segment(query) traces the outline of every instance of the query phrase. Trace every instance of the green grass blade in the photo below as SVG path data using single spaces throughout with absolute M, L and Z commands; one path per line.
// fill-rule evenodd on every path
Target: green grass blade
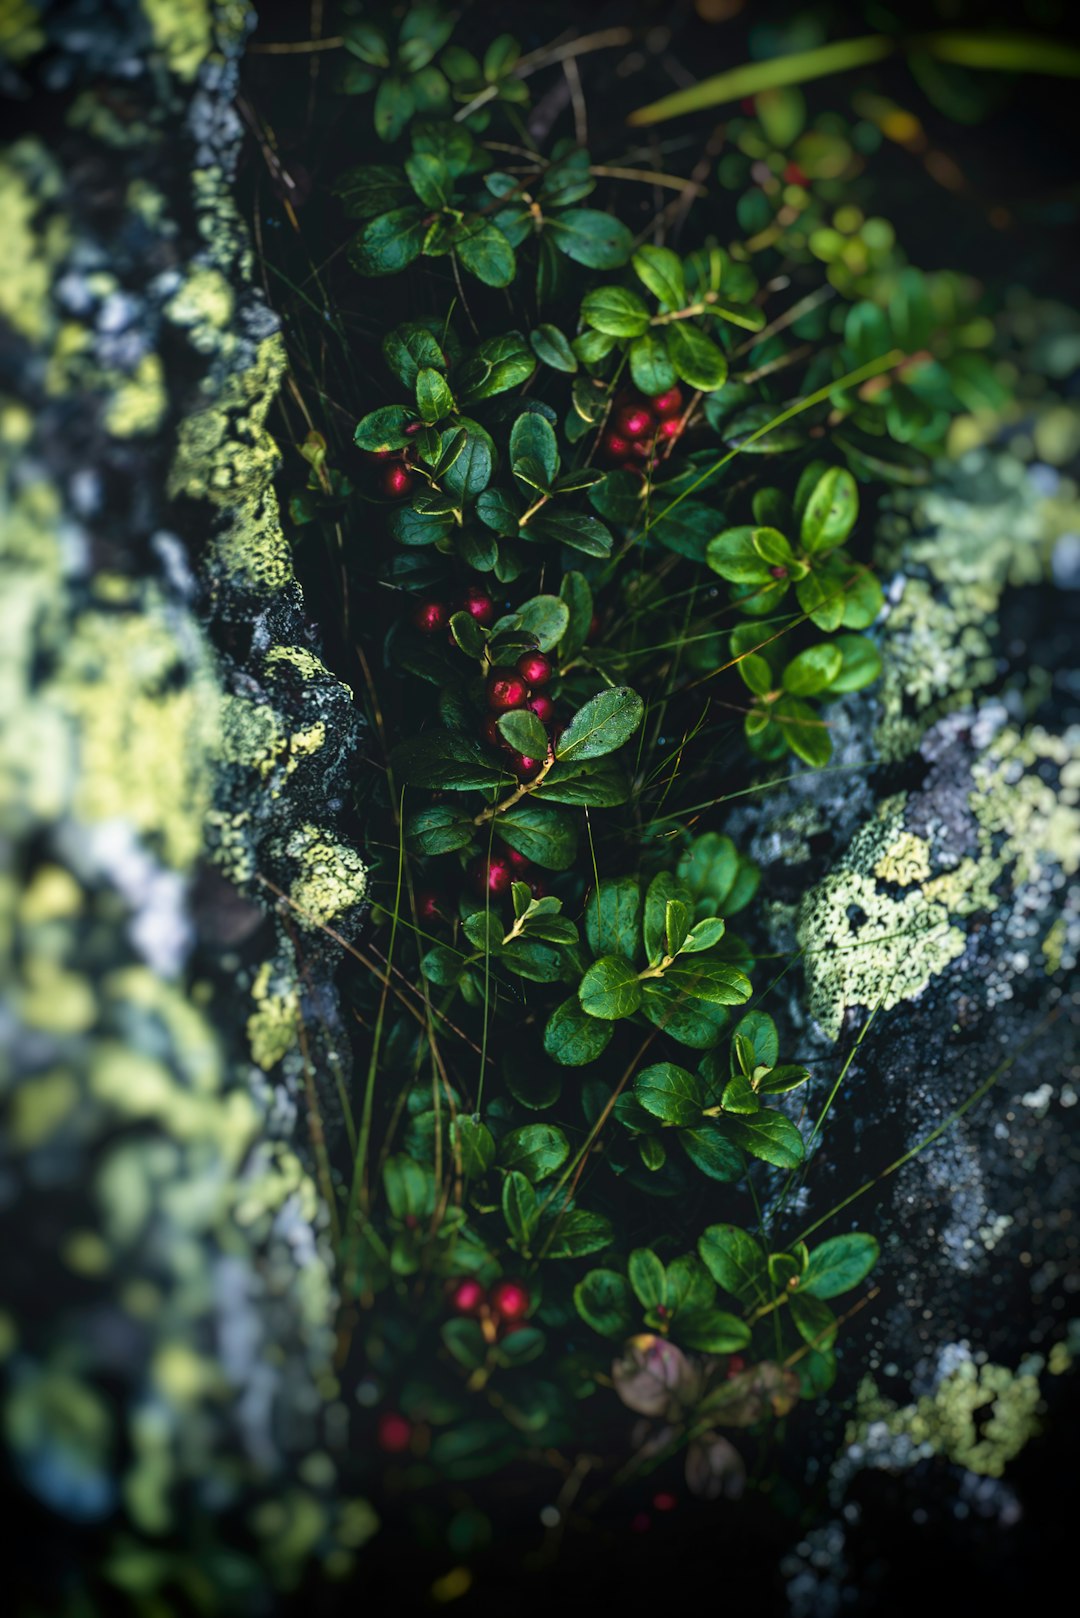
M 740 100 L 774 88 L 808 81 L 869 64 L 887 56 L 896 48 L 897 40 L 883 35 L 869 35 L 759 62 L 749 63 L 714 76 L 638 109 L 629 115 L 628 123 L 636 126 L 653 124 L 678 116 Z

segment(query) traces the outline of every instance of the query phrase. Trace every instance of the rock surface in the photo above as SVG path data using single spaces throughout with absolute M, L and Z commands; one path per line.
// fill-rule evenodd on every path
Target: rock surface
M 16 1573 L 51 1610 L 106 1609 L 171 1588 L 204 1610 L 265 1610 L 269 1588 L 289 1588 L 312 1555 L 340 1574 L 373 1525 L 370 1509 L 337 1486 L 335 1452 L 345 1428 L 333 1370 L 333 1294 L 326 1204 L 316 1187 L 306 1125 L 318 1073 L 327 1076 L 319 1110 L 333 1128 L 335 1067 L 346 1053 L 334 977 L 341 950 L 319 927 L 349 934 L 364 895 L 365 871 L 348 815 L 360 726 L 350 692 L 323 666 L 282 532 L 272 480 L 280 456 L 263 423 L 285 366 L 276 320 L 253 287 L 250 245 L 229 193 L 241 128 L 232 100 L 249 11 L 241 4 L 26 4 L 7 22 L 7 89 L 21 100 L 25 132 L 0 155 L 0 207 L 5 223 L 0 291 L 0 611 L 0 774 L 3 1166 L 0 1175 L 2 1421 L 26 1552 Z

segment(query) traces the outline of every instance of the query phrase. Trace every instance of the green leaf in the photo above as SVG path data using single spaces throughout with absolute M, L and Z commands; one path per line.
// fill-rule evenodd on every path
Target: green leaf
M 500 814 L 497 821 L 498 834 L 508 845 L 543 868 L 556 871 L 569 870 L 576 856 L 578 834 L 576 820 L 564 810 L 553 805 L 532 801 L 526 798 Z
M 475 510 L 477 517 L 501 537 L 509 538 L 518 535 L 520 509 L 511 496 L 499 488 L 489 487 L 478 496 Z
M 550 1242 L 545 1241 L 545 1255 L 549 1260 L 582 1257 L 610 1247 L 612 1240 L 612 1227 L 610 1221 L 601 1215 L 583 1210 L 574 1209 L 560 1216 Z
M 667 1267 L 664 1280 L 664 1303 L 674 1314 L 686 1309 L 695 1310 L 711 1309 L 715 1303 L 716 1293 L 715 1284 L 696 1255 L 687 1253 L 676 1258 Z
M 738 673 L 748 687 L 755 695 L 762 696 L 771 692 L 773 688 L 772 670 L 767 660 L 761 655 L 750 653 L 742 656 L 736 665 Z
M 414 152 L 437 156 L 446 166 L 452 175 L 458 177 L 467 171 L 473 164 L 476 153 L 476 144 L 470 132 L 461 125 L 444 119 L 418 121 L 411 130 L 411 143 Z
M 458 951 L 446 946 L 438 946 L 421 957 L 421 974 L 429 981 L 443 987 L 454 987 L 459 983 L 464 967 L 464 958 Z
M 843 666 L 843 655 L 836 645 L 828 643 L 820 643 L 801 652 L 787 664 L 783 671 L 782 682 L 784 690 L 796 696 L 807 696 L 816 695 L 832 686 Z
M 856 365 L 861 366 L 887 354 L 893 348 L 893 337 L 888 318 L 883 310 L 873 303 L 863 301 L 853 304 L 849 309 L 845 320 L 844 339 L 854 358 Z
M 591 759 L 611 753 L 625 744 L 638 728 L 644 713 L 644 705 L 640 697 L 628 687 L 618 687 L 605 691 L 589 701 L 576 713 L 556 744 L 556 753 L 559 760 Z
M 750 1080 L 744 1073 L 737 1073 L 725 1086 L 722 1097 L 721 1104 L 726 1113 L 748 1116 L 756 1114 L 760 1108 L 760 1103 L 756 1092 L 753 1088 Z
M 839 628 L 843 620 L 845 607 L 844 583 L 826 575 L 824 579 L 812 571 L 796 582 L 795 592 L 800 607 L 818 628 L 828 632 Z
M 577 372 L 578 366 L 578 359 L 564 334 L 556 326 L 546 323 L 542 323 L 530 332 L 530 342 L 535 353 L 541 362 L 556 370 L 569 373 Z
M 464 421 L 459 428 L 447 427 L 440 435 L 440 446 L 445 453 L 463 427 L 467 434 L 467 440 L 442 479 L 445 489 L 463 500 L 476 497 L 486 488 L 491 478 L 494 460 L 494 446 L 488 433 L 475 422 Z
M 539 464 L 543 473 L 545 489 L 549 489 L 557 474 L 559 466 L 559 457 L 555 432 L 549 421 L 537 412 L 528 412 L 519 416 L 513 427 L 510 437 L 510 452 L 512 465 L 516 468 L 517 463 L 527 458 Z
M 502 1212 L 511 1236 L 521 1252 L 527 1255 L 531 1238 L 539 1223 L 540 1207 L 536 1194 L 529 1179 L 519 1171 L 511 1170 L 504 1181 L 502 1193 Z
M 642 1015 L 678 1042 L 696 1050 L 709 1050 L 717 1044 L 727 1020 L 727 1014 L 723 1007 L 688 998 L 660 978 L 643 982 Z
M 548 506 L 538 512 L 526 531 L 528 535 L 566 545 L 591 556 L 605 558 L 610 554 L 613 542 L 611 534 L 604 524 L 594 517 L 578 513 L 553 510 Z
M 672 1063 L 662 1062 L 648 1067 L 638 1074 L 634 1084 L 634 1096 L 644 1108 L 667 1124 L 684 1127 L 698 1123 L 705 1103 L 701 1082 L 695 1074 Z
M 810 1079 L 810 1072 L 801 1066 L 788 1064 L 775 1067 L 759 1081 L 758 1092 L 762 1095 L 786 1093 L 799 1087 Z
M 686 321 L 670 323 L 666 328 L 666 344 L 668 356 L 679 378 L 691 387 L 704 392 L 711 392 L 723 386 L 728 374 L 727 359 L 720 348 Z
M 454 232 L 454 247 L 462 266 L 485 284 L 494 287 L 507 287 L 514 278 L 516 267 L 514 251 L 506 237 L 498 228 L 478 215 L 466 215 Z
M 752 988 L 749 978 L 738 969 L 723 962 L 707 959 L 699 960 L 692 958 L 686 961 L 678 960 L 664 971 L 664 982 L 692 999 L 724 1006 L 744 1003 L 750 996 Z
M 681 946 L 681 952 L 685 954 L 701 952 L 715 947 L 722 939 L 726 930 L 726 925 L 723 919 L 716 917 L 706 917 L 695 924 L 685 938 Z
M 636 387 L 642 392 L 651 397 L 666 391 L 676 385 L 677 377 L 663 336 L 657 330 L 649 330 L 634 338 L 629 347 L 629 360 L 632 379 Z
M 509 75 L 517 64 L 521 54 L 519 42 L 507 33 L 495 38 L 488 47 L 483 60 L 483 76 L 487 83 L 492 84 Z
M 630 1334 L 635 1323 L 635 1309 L 630 1285 L 627 1279 L 614 1270 L 596 1269 L 588 1272 L 574 1288 L 574 1302 L 580 1316 L 590 1327 L 604 1337 L 620 1339 Z
M 559 1170 L 569 1154 L 569 1145 L 563 1132 L 552 1124 L 534 1123 L 513 1130 L 503 1138 L 499 1148 L 499 1163 L 506 1169 L 521 1171 L 534 1185 Z
M 755 529 L 745 526 L 730 529 L 715 535 L 709 542 L 706 553 L 707 566 L 730 582 L 742 584 L 760 584 L 771 580 L 770 566 L 760 554 L 754 543 Z
M 444 377 L 435 368 L 425 368 L 419 371 L 416 382 L 417 405 L 422 419 L 432 425 L 455 411 L 455 403 L 453 395 Z
M 575 994 L 558 1006 L 548 1019 L 544 1034 L 544 1050 L 554 1061 L 564 1066 L 582 1066 L 596 1060 L 606 1048 L 614 1033 L 612 1024 L 588 1015 L 582 1010 Z
M 741 1018 L 734 1031 L 732 1044 L 731 1071 L 733 1075 L 737 1070 L 736 1041 L 745 1041 L 749 1047 L 751 1058 L 750 1073 L 756 1066 L 774 1067 L 779 1054 L 779 1038 L 774 1020 L 768 1014 L 755 1010 L 747 1013 Z
M 463 610 L 454 613 L 451 617 L 449 627 L 457 645 L 465 654 L 476 659 L 483 659 L 486 643 L 486 637 L 483 630 L 469 612 Z
M 451 1131 L 452 1139 L 461 1153 L 462 1171 L 466 1178 L 482 1177 L 494 1162 L 496 1149 L 494 1140 L 487 1126 L 478 1120 L 462 1115 L 454 1120 Z
M 765 563 L 771 567 L 781 567 L 790 572 L 797 564 L 795 556 L 784 534 L 777 529 L 765 526 L 752 529 L 752 542 L 755 550 Z M 805 568 L 804 564 L 800 569 L 800 577 Z
M 835 1382 L 837 1371 L 837 1361 L 834 1352 L 813 1349 L 795 1364 L 794 1369 L 799 1379 L 801 1398 L 808 1400 L 820 1397 L 829 1391 Z
M 682 951 L 689 932 L 692 915 L 692 910 L 688 899 L 674 898 L 667 901 L 664 928 L 666 942 L 665 953 L 672 955 Z
M 804 1160 L 805 1147 L 798 1129 L 781 1113 L 768 1109 L 763 1109 L 751 1118 L 724 1115 L 717 1119 L 717 1127 L 732 1143 L 753 1156 L 781 1168 L 794 1169 Z
M 648 308 L 643 301 L 633 290 L 614 285 L 595 288 L 586 294 L 581 303 L 581 317 L 596 330 L 615 337 L 636 337 L 647 331 L 649 324 Z
M 745 1161 L 739 1150 L 729 1142 L 711 1122 L 706 1121 L 697 1128 L 680 1130 L 678 1138 L 689 1159 L 699 1171 L 711 1178 L 721 1182 L 733 1182 L 741 1178 L 745 1169 Z
M 844 596 L 842 622 L 844 627 L 850 629 L 865 629 L 875 622 L 885 602 L 881 585 L 870 569 L 853 564 L 844 552 Z
M 390 1211 L 395 1219 L 403 1221 L 409 1218 L 422 1219 L 431 1216 L 435 1202 L 435 1185 L 432 1171 L 406 1154 L 395 1154 L 387 1159 L 383 1172 L 384 1187 Z
M 521 627 L 536 636 L 540 651 L 551 652 L 564 636 L 569 623 L 570 613 L 564 599 L 551 595 L 538 595 L 527 600 L 517 611 Z
M 617 340 L 614 336 L 590 328 L 576 336 L 571 346 L 575 355 L 583 365 L 599 365 L 615 347 Z
M 638 946 L 638 931 L 641 901 L 640 887 L 636 878 L 628 876 L 620 878 L 604 878 L 586 901 L 584 918 L 586 934 L 590 949 L 595 956 L 620 955 L 630 963 L 636 958 Z
M 875 1237 L 865 1233 L 853 1232 L 826 1241 L 812 1250 L 800 1282 L 800 1291 L 822 1299 L 832 1298 L 858 1285 L 871 1272 L 881 1252 Z
M 392 754 L 393 768 L 400 782 L 408 785 L 455 790 L 469 790 L 512 783 L 514 779 L 506 770 L 493 763 L 477 742 L 459 732 L 444 731 L 413 738 L 395 748 Z
M 388 366 L 400 382 L 410 391 L 414 391 L 421 368 L 428 368 L 443 372 L 446 368 L 446 359 L 434 335 L 421 324 L 403 324 L 387 334 L 382 343 L 382 351 Z
M 831 467 L 819 479 L 809 499 L 801 521 L 801 537 L 804 548 L 811 554 L 826 552 L 843 543 L 853 528 L 858 515 L 858 490 L 853 475 L 845 469 Z
M 371 219 L 398 209 L 408 208 L 412 211 L 412 196 L 402 168 L 386 165 L 369 164 L 347 170 L 334 182 L 333 191 L 342 197 L 347 215 L 352 218 Z
M 732 1225 L 718 1224 L 706 1229 L 698 1243 L 700 1255 L 710 1273 L 721 1288 L 736 1297 L 747 1306 L 756 1306 L 769 1301 L 769 1285 L 765 1254 L 760 1244 L 744 1231 Z
M 697 1309 L 680 1313 L 672 1334 L 681 1346 L 702 1352 L 716 1354 L 734 1353 L 746 1347 L 750 1340 L 751 1332 L 749 1326 L 733 1314 L 716 1309 Z
M 510 390 L 529 380 L 536 368 L 536 360 L 523 336 L 517 332 L 509 332 L 487 339 L 480 344 L 458 374 L 457 383 L 459 395 L 470 402 L 482 400 Z
M 384 69 L 389 68 L 391 60 L 389 47 L 383 31 L 373 24 L 357 20 L 348 23 L 344 36 L 344 45 L 347 50 L 362 61 L 376 67 Z
M 405 172 L 416 195 L 427 208 L 442 209 L 448 205 L 453 197 L 454 185 L 453 177 L 444 162 L 436 156 L 425 153 L 415 153 L 405 160 Z
M 781 726 L 785 742 L 797 756 L 813 767 L 820 767 L 827 764 L 832 754 L 832 743 L 827 726 L 808 705 L 790 696 L 784 696 L 773 707 L 773 717 Z
M 349 263 L 361 275 L 376 277 L 397 273 L 407 267 L 421 252 L 426 229 L 422 210 L 414 207 L 403 207 L 380 215 L 368 221 L 351 241 L 348 250 Z
M 797 1291 L 789 1294 L 789 1305 L 794 1325 L 804 1340 L 819 1350 L 828 1350 L 836 1339 L 838 1323 L 832 1310 L 814 1295 Z
M 548 219 L 547 231 L 559 250 L 576 262 L 592 269 L 607 270 L 618 268 L 628 262 L 633 244 L 632 233 L 623 223 L 610 214 L 588 209 L 570 209 Z
M 481 1367 L 487 1357 L 487 1348 L 479 1322 L 468 1318 L 455 1317 L 444 1322 L 440 1329 L 440 1335 L 444 1344 L 455 1360 L 467 1370 L 472 1371 Z
M 562 804 L 591 807 L 610 807 L 626 802 L 630 794 L 626 776 L 613 764 L 597 760 L 582 760 L 578 762 L 555 764 L 541 782 L 533 788 L 532 797 Z
M 687 301 L 686 285 L 681 261 L 676 253 L 666 248 L 650 245 L 644 245 L 632 255 L 632 266 L 638 277 L 648 289 L 670 311 L 685 308 Z
M 388 74 L 381 81 L 376 92 L 374 107 L 374 127 L 382 140 L 389 142 L 397 139 L 415 112 L 415 100 L 409 82 L 397 74 Z
M 638 1248 L 631 1253 L 627 1265 L 629 1282 L 643 1309 L 654 1309 L 665 1302 L 665 1267 L 654 1251 L 648 1248 Z
M 471 815 L 466 815 L 448 805 L 436 805 L 411 815 L 408 822 L 408 841 L 415 851 L 426 856 L 434 856 L 470 846 L 475 831 Z
M 362 450 L 372 453 L 380 454 L 404 448 L 410 441 L 410 437 L 405 428 L 415 421 L 415 412 L 403 406 L 384 406 L 363 417 L 354 431 L 354 443 Z
M 643 922 L 643 941 L 647 961 L 650 966 L 656 965 L 665 953 L 675 954 L 675 950 L 667 950 L 666 922 L 668 905 L 671 900 L 677 900 L 689 906 L 691 895 L 671 873 L 662 871 L 653 878 L 646 892 Z
M 546 755 L 547 745 L 547 735 L 541 722 L 531 711 L 524 709 L 505 713 L 497 720 L 499 732 L 513 749 L 527 757 L 543 759 Z
M 585 974 L 579 986 L 578 996 L 582 1009 L 591 1017 L 611 1020 L 631 1016 L 639 1008 L 641 1001 L 641 986 L 632 967 L 619 956 L 607 956 L 595 961 Z
M 837 637 L 833 644 L 840 654 L 842 659 L 840 673 L 831 681 L 830 690 L 836 694 L 856 691 L 874 682 L 882 673 L 882 659 L 877 647 L 864 636 L 856 634 L 845 634 Z

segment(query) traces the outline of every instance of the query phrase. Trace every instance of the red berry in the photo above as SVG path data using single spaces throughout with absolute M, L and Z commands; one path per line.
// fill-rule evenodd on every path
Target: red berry
M 629 440 L 623 436 L 612 432 L 605 435 L 601 442 L 601 451 L 613 461 L 620 461 L 626 458 L 630 450 Z
M 783 176 L 785 183 L 803 186 L 807 185 L 807 176 L 800 166 L 794 162 L 789 162 L 785 167 Z
M 421 421 L 413 421 L 406 424 L 404 430 L 407 436 L 414 436 L 424 429 L 424 423 Z
M 684 428 L 680 419 L 671 416 L 660 423 L 659 436 L 666 439 L 673 439 L 679 437 Z
M 639 440 L 634 440 L 630 447 L 630 454 L 639 460 L 646 461 L 651 457 L 653 444 Z
M 654 425 L 651 413 L 642 406 L 630 405 L 620 411 L 617 420 L 619 428 L 631 439 L 640 439 L 650 434 Z
M 459 1314 L 468 1315 L 476 1313 L 486 1301 L 486 1292 L 479 1282 L 472 1278 L 467 1278 L 459 1283 L 452 1295 L 452 1305 Z
M 489 707 L 496 712 L 503 712 L 523 707 L 529 694 L 528 687 L 516 670 L 508 668 L 496 668 L 492 673 L 487 683 L 486 693 Z
M 416 911 L 419 920 L 429 922 L 437 920 L 440 914 L 439 903 L 439 897 L 433 890 L 419 890 L 415 896 Z
M 555 710 L 553 701 L 546 693 L 540 692 L 532 696 L 526 703 L 526 708 L 534 713 L 541 723 L 547 725 L 553 719 Z
M 422 633 L 433 634 L 445 627 L 448 621 L 447 609 L 444 602 L 433 600 L 420 603 L 413 612 L 413 623 Z
M 485 627 L 493 621 L 495 614 L 495 606 L 490 596 L 480 588 L 470 587 L 462 598 L 461 609 L 468 612 L 478 624 Z
M 513 753 L 511 757 L 511 767 L 518 776 L 523 779 L 529 779 L 536 775 L 541 768 L 544 761 L 521 754 Z
M 651 1516 L 646 1512 L 642 1511 L 637 1513 L 633 1518 L 631 1522 L 631 1531 L 635 1533 L 642 1533 L 649 1530 L 651 1523 Z
M 403 465 L 395 464 L 387 469 L 383 478 L 383 491 L 392 498 L 402 499 L 409 494 L 412 488 L 413 481 L 409 473 Z
M 600 621 L 598 616 L 595 614 L 591 617 L 588 635 L 590 640 L 594 638 L 598 635 L 600 628 Z
M 743 1357 L 739 1355 L 732 1355 L 729 1359 L 726 1375 L 729 1379 L 739 1375 L 745 1370 L 746 1363 Z
M 619 469 L 631 473 L 640 478 L 644 476 L 642 469 L 631 460 L 620 463 Z
M 550 680 L 554 672 L 554 668 L 549 658 L 538 652 L 527 652 L 519 658 L 516 666 L 517 670 L 530 687 L 542 686 Z
M 409 1447 L 412 1434 L 412 1424 L 403 1416 L 395 1412 L 385 1412 L 379 1419 L 377 1430 L 377 1442 L 380 1449 L 387 1453 L 401 1453 Z
M 788 570 L 781 565 L 772 565 L 768 570 L 771 576 L 777 579 L 783 579 L 788 577 Z
M 751 116 L 755 115 L 756 111 L 756 103 L 753 97 L 745 97 L 740 99 L 740 107 L 744 114 Z
M 505 857 L 515 872 L 522 872 L 531 868 L 531 862 L 516 849 L 508 848 L 505 851 Z
M 506 1321 L 522 1319 L 527 1313 L 530 1306 L 530 1299 L 527 1290 L 518 1282 L 505 1280 L 497 1283 L 491 1290 L 491 1304 L 493 1311 Z
M 655 1509 L 662 1512 L 666 1512 L 675 1509 L 678 1504 L 676 1496 L 668 1492 L 661 1492 L 654 1495 L 652 1503 Z
M 676 385 L 661 394 L 652 398 L 651 405 L 656 414 L 662 418 L 680 414 L 683 406 L 683 397 L 681 389 Z
M 499 730 L 497 716 L 492 714 L 485 719 L 482 728 L 482 733 L 489 746 L 496 748 L 506 748 L 508 745 Z
M 503 856 L 496 854 L 489 859 L 476 862 L 469 872 L 475 889 L 483 897 L 486 893 L 496 898 L 508 892 L 513 880 L 513 874 L 509 863 Z

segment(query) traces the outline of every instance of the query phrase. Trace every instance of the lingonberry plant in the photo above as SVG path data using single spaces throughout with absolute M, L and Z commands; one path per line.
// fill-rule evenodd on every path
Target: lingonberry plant
M 750 913 L 759 870 L 719 823 L 728 794 L 768 788 L 775 760 L 782 771 L 828 765 L 833 705 L 879 675 L 881 660 L 872 631 L 884 601 L 859 515 L 876 479 L 917 466 L 915 445 L 934 448 L 964 366 L 945 385 L 937 352 L 954 353 L 953 314 L 899 263 L 901 296 L 870 275 L 872 236 L 889 270 L 899 264 L 868 224 L 865 263 L 849 251 L 845 275 L 817 223 L 798 241 L 783 208 L 742 229 L 746 207 L 721 194 L 690 209 L 695 183 L 660 176 L 688 206 L 679 251 L 666 238 L 671 213 L 641 214 L 641 183 L 651 178 L 625 162 L 597 163 L 579 142 L 559 133 L 546 150 L 519 117 L 529 77 L 553 58 L 502 37 L 477 54 L 450 42 L 452 25 L 439 10 L 413 6 L 395 31 L 349 21 L 341 91 L 373 92 L 379 146 L 335 179 L 350 277 L 335 326 L 351 339 L 336 382 L 335 410 L 300 451 L 311 468 L 289 505 L 308 567 L 339 578 L 343 639 L 357 647 L 381 751 L 358 792 L 374 866 L 365 965 L 349 982 L 366 1068 L 346 1121 L 341 1256 L 348 1373 L 376 1380 L 375 1443 L 388 1457 L 416 1451 L 420 1483 L 480 1478 L 515 1460 L 585 1446 L 620 1466 L 631 1443 L 625 1408 L 653 1425 L 635 1437 L 638 1470 L 680 1453 L 689 1489 L 707 1498 L 738 1491 L 745 1470 L 728 1430 L 768 1439 L 779 1417 L 827 1390 L 836 1374 L 839 1324 L 830 1301 L 861 1286 L 878 1255 L 873 1235 L 850 1230 L 810 1248 L 787 1233 L 785 1195 L 805 1162 L 815 1078 L 781 1042 L 764 1002 L 774 970 L 763 971 L 733 918 Z M 740 151 L 764 145 L 785 208 L 819 216 L 814 135 L 742 121 Z M 830 325 L 821 291 L 853 300 Z M 343 411 L 352 442 L 328 448 Z

